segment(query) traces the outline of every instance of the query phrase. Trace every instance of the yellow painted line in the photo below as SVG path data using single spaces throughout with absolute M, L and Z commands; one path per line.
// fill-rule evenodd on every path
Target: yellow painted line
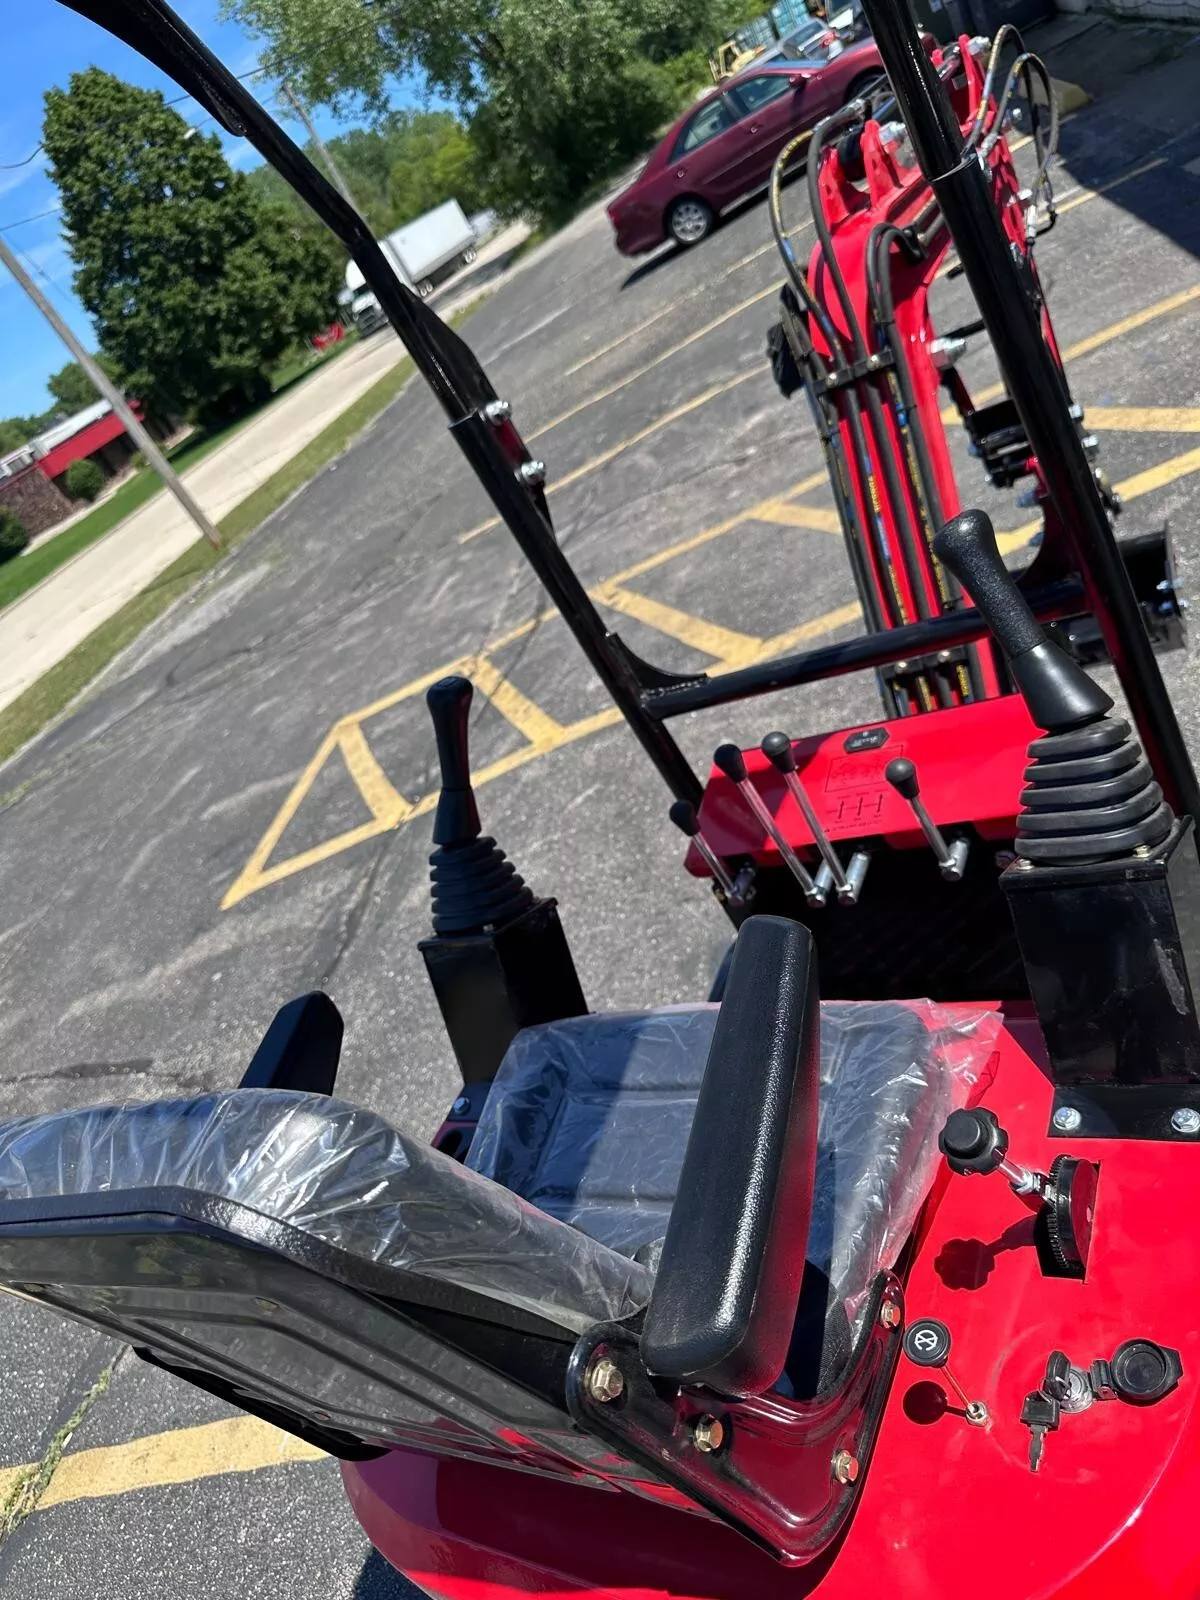
M 1200 299 L 1200 283 L 1171 295 L 1100 330 L 1065 348 L 1061 353 L 1064 364 L 1081 358 L 1167 314 L 1191 304 Z M 1003 395 L 1005 391 L 1003 383 L 995 383 L 972 397 L 976 406 L 983 406 Z M 957 407 L 948 406 L 940 413 L 944 423 L 952 423 L 958 420 Z M 1086 420 L 1091 421 L 1090 411 Z
M 789 653 L 805 643 L 834 631 L 839 628 L 861 619 L 861 609 L 857 601 L 839 607 L 764 641 L 761 659 L 771 659 L 776 656 Z
M 762 639 L 729 629 L 612 583 L 606 583 L 593 590 L 593 598 L 600 604 L 642 622 L 660 632 L 720 661 L 742 663 L 752 658 L 761 649 Z
M 140 1490 L 197 1481 L 206 1478 L 326 1459 L 324 1452 L 256 1418 L 240 1417 L 146 1436 L 124 1444 L 76 1451 L 63 1457 L 36 1508 L 38 1512 L 66 1503 L 117 1496 Z M 0 1470 L 0 1502 L 5 1497 L 28 1466 Z
M 1100 431 L 1130 432 L 1200 433 L 1200 408 L 1152 407 L 1088 407 L 1085 419 L 1089 429 Z
M 774 239 L 733 263 L 714 278 L 676 300 L 600 349 L 583 358 L 567 369 L 564 376 L 571 376 L 619 348 L 625 343 L 643 333 L 671 314 L 693 301 L 710 295 L 714 284 L 723 281 L 777 248 Z M 811 216 L 787 234 L 789 238 L 794 238 L 813 226 Z
M 1126 171 L 1104 184 L 1093 188 L 1085 188 L 1065 198 L 1056 208 L 1060 217 L 1098 197 L 1105 195 L 1121 185 L 1167 164 L 1167 158 L 1159 156 Z
M 389 826 L 396 826 L 411 813 L 411 805 L 398 792 L 387 778 L 370 748 L 358 723 L 343 724 L 337 731 L 337 743 L 349 772 L 373 817 Z
M 486 654 L 480 654 L 464 665 L 462 671 L 508 721 L 533 745 L 543 749 L 553 748 L 562 742 L 564 726 L 518 690 L 496 667 Z
M 840 534 L 842 530 L 841 522 L 836 512 L 826 508 L 792 504 L 782 500 L 767 502 L 754 512 L 755 519 L 792 527 Z
M 588 409 L 618 394 L 679 353 L 692 346 L 735 317 L 771 296 L 778 294 L 779 284 L 773 283 L 694 331 L 685 338 L 625 377 L 586 398 L 541 426 L 527 436 L 527 442 L 532 442 L 542 437 L 553 429 L 578 416 Z
M 605 466 L 629 449 L 750 379 L 767 375 L 765 364 L 756 363 L 753 367 L 704 391 L 659 417 L 638 432 L 624 439 L 547 486 L 545 493 L 550 495 L 579 481 Z M 500 517 L 493 517 L 458 536 L 459 544 L 468 542 L 500 525 Z

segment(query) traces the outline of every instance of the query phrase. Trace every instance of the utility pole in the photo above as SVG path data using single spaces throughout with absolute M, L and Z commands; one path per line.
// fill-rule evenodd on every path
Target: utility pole
M 314 147 L 334 186 L 350 206 L 361 214 L 344 176 L 318 132 L 301 100 L 287 81 L 282 80 L 281 91 L 307 130 Z
M 150 465 L 213 549 L 221 550 L 222 540 L 216 528 L 194 499 L 131 408 L 126 398 L 87 351 L 25 270 L 0 233 L 0 259 L 70 351 L 102 396 L 107 400 Z

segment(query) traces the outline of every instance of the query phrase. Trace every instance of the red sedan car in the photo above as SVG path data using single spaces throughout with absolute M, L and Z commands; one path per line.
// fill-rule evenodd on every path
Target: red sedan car
M 671 238 L 683 247 L 697 243 L 711 231 L 718 213 L 744 194 L 765 185 L 778 152 L 793 134 L 811 127 L 880 79 L 883 69 L 875 42 L 867 40 L 825 58 L 749 67 L 687 110 L 658 146 L 635 181 L 607 206 L 618 250 L 627 255 L 643 254 Z

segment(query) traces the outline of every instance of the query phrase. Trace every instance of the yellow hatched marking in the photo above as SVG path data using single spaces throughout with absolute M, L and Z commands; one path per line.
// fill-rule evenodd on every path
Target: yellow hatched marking
M 531 744 L 541 749 L 554 748 L 563 741 L 564 726 L 544 711 L 512 684 L 484 653 L 464 664 L 461 671 L 495 707 Z
M 412 806 L 394 787 L 384 773 L 368 744 L 359 723 L 345 723 L 338 728 L 336 738 L 348 771 L 375 819 L 388 827 L 396 826 L 411 815 Z
M 766 503 L 755 511 L 754 519 L 802 529 L 840 534 L 843 530 L 837 512 L 826 508 L 792 504 L 781 499 Z
M 761 649 L 762 642 L 760 638 L 729 629 L 612 583 L 606 583 L 593 590 L 593 598 L 599 603 L 646 624 L 654 629 L 722 662 L 745 662 Z
M 1152 407 L 1088 407 L 1085 420 L 1089 428 L 1101 431 L 1132 432 L 1200 433 L 1200 408 Z

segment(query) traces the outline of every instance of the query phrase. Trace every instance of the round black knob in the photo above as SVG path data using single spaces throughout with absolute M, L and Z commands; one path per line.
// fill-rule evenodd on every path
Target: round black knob
M 1113 1389 L 1121 1399 L 1137 1404 L 1150 1404 L 1161 1398 L 1173 1389 L 1183 1373 L 1179 1352 L 1147 1339 L 1132 1339 L 1120 1344 L 1110 1362 Z
M 700 825 L 694 806 L 686 800 L 677 800 L 672 805 L 669 812 L 670 820 L 680 831 L 690 838 L 696 836 L 700 830 Z
M 737 745 L 730 743 L 720 745 L 714 752 L 713 761 L 715 766 L 726 776 L 736 783 L 745 781 L 747 774 L 743 754 Z
M 989 1173 L 996 1170 L 1008 1150 L 1009 1137 L 992 1111 L 984 1109 L 964 1110 L 952 1111 L 939 1136 L 939 1147 L 953 1171 L 960 1174 Z
M 945 1366 L 951 1347 L 951 1334 L 945 1323 L 930 1317 L 912 1322 L 906 1329 L 903 1340 L 903 1352 L 915 1365 L 928 1368 L 940 1368 Z
M 885 770 L 885 780 L 904 798 L 911 801 L 919 796 L 919 785 L 916 769 L 912 761 L 903 757 L 898 757 L 889 762 Z
M 772 732 L 765 736 L 761 743 L 761 750 L 779 773 L 785 774 L 796 770 L 796 763 L 792 741 L 789 736 L 782 732 Z

